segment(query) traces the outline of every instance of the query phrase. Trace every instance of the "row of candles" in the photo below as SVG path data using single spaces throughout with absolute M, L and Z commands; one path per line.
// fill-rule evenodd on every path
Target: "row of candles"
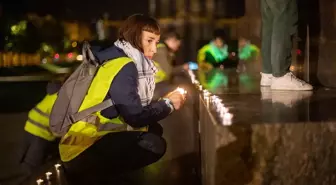
M 57 173 L 57 177 L 59 177 L 60 173 L 61 164 L 55 164 L 54 166 Z M 49 171 L 45 173 L 46 180 L 49 181 L 50 181 L 52 176 L 52 172 Z M 40 185 L 44 184 L 44 180 L 43 179 L 39 179 L 36 181 L 38 185 Z
M 191 81 L 196 87 L 198 90 L 202 92 L 203 98 L 208 109 L 214 109 L 218 116 L 220 120 L 221 124 L 226 125 L 231 125 L 232 123 L 233 113 L 232 115 L 229 111 L 229 108 L 225 107 L 224 103 L 222 101 L 218 96 L 214 95 L 211 94 L 208 90 L 204 89 L 203 88 L 200 84 L 192 70 L 189 70 L 188 73 L 190 77 Z

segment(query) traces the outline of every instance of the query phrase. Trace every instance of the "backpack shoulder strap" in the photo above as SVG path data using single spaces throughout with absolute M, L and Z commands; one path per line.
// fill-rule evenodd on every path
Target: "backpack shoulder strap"
M 98 62 L 91 49 L 91 46 L 90 45 L 86 40 L 83 44 L 82 51 L 82 55 L 84 59 L 88 59 L 85 61 L 89 61 L 97 67 L 98 66 Z
M 73 123 L 77 122 L 83 119 L 89 115 L 95 112 L 97 112 L 105 109 L 114 105 L 114 102 L 110 99 L 108 99 L 94 106 L 87 109 L 81 111 L 70 116 L 70 118 L 72 122 Z

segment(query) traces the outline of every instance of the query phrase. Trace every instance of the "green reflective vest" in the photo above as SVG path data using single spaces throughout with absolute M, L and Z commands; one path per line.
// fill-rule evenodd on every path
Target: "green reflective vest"
M 204 62 L 213 64 L 222 62 L 229 57 L 227 44 L 226 46 L 225 44 L 223 48 L 218 48 L 211 43 L 210 43 L 204 46 L 198 51 L 197 60 L 199 64 Z
M 247 45 L 240 49 L 239 50 L 239 59 L 242 60 L 247 60 L 253 57 L 254 57 L 258 56 L 260 51 L 258 47 L 255 45 L 251 44 L 247 44 Z

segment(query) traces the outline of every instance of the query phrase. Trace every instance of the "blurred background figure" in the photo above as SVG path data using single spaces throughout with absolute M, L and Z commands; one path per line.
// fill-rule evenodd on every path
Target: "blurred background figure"
M 179 66 L 174 66 L 174 61 L 176 58 L 176 54 L 180 48 L 181 44 L 181 37 L 179 33 L 177 33 L 176 29 L 172 27 L 164 31 L 162 37 L 161 41 L 157 46 L 157 52 L 154 56 L 153 59 L 156 63 L 156 64 L 159 68 L 159 72 L 157 73 L 156 80 L 157 83 L 161 82 L 166 81 L 170 82 L 172 77 L 174 76 L 174 74 L 180 73 L 184 70 L 188 70 L 189 68 L 188 64 L 178 65 Z
M 155 97 L 160 97 L 166 94 L 170 91 L 176 88 L 172 83 L 174 76 L 178 75 L 185 72 L 189 69 L 189 64 L 187 63 L 180 65 L 174 65 L 176 58 L 176 54 L 179 50 L 181 46 L 181 35 L 177 32 L 175 28 L 171 27 L 164 31 L 162 36 L 161 41 L 157 46 L 157 53 L 154 55 L 153 60 L 158 70 L 155 77 L 156 84 L 156 88 Z
M 259 56 L 260 50 L 257 46 L 251 43 L 250 41 L 243 37 L 240 37 L 238 41 L 239 51 L 239 59 L 242 60 L 254 60 Z
M 219 67 L 222 65 L 224 65 L 224 61 L 229 57 L 228 46 L 226 43 L 227 39 L 225 31 L 221 29 L 216 29 L 214 32 L 212 40 L 207 44 L 202 47 L 198 52 L 197 59 L 198 65 L 199 63 L 200 68 L 205 69 L 210 69 L 214 67 Z
M 51 110 L 57 97 L 57 94 L 63 83 L 69 75 L 67 74 L 61 74 L 59 75 L 55 75 L 53 80 L 48 83 L 46 91 L 47 93 L 45 97 L 33 108 L 32 108 L 28 114 L 28 118 L 24 127 L 24 135 L 21 147 L 19 151 L 19 163 L 22 168 L 26 173 L 27 177 L 38 170 L 41 166 L 51 160 L 59 159 L 58 146 L 59 139 L 50 131 L 49 126 L 49 118 Z
M 246 62 L 253 62 L 254 64 L 251 65 L 257 65 L 255 63 L 258 59 L 259 58 L 260 50 L 257 46 L 253 44 L 248 40 L 244 37 L 240 37 L 238 40 L 238 51 L 239 63 L 237 67 L 237 72 L 245 72 L 246 70 Z

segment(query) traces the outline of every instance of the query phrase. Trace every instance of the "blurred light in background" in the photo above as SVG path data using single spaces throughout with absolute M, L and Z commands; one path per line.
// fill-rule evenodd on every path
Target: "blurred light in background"
M 59 59 L 60 56 L 57 52 L 54 56 L 55 59 Z
M 77 42 L 72 42 L 72 44 L 71 44 L 73 48 L 77 47 Z
M 296 51 L 297 55 L 301 55 L 302 53 L 303 52 L 299 49 L 297 49 L 297 53 Z
M 70 60 L 73 56 L 73 53 L 68 53 L 67 56 Z
M 47 63 L 47 59 L 45 58 L 43 58 L 42 61 L 43 64 L 46 64 Z
M 81 61 L 83 60 L 83 56 L 81 55 L 77 55 L 76 60 Z

